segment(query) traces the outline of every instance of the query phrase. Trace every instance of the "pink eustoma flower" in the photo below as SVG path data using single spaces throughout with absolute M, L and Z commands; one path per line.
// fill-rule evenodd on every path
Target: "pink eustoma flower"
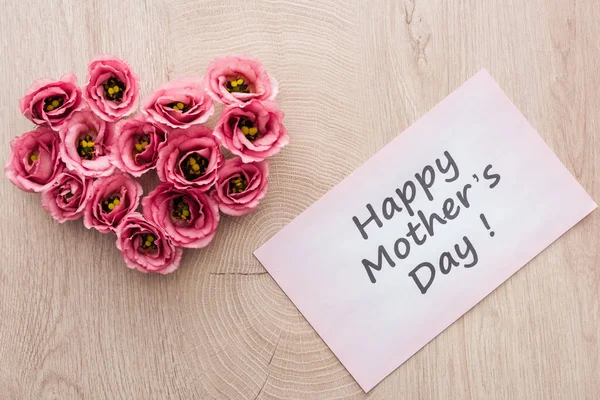
M 254 210 L 258 205 L 260 201 L 266 194 L 268 187 L 268 179 L 269 169 L 267 161 L 252 163 L 243 163 L 240 158 L 234 158 L 226 161 L 219 174 L 219 178 L 214 190 L 211 194 L 218 204 L 220 211 L 228 215 L 235 216 L 239 216 L 247 214 Z
M 200 125 L 196 125 L 184 130 L 175 130 L 171 131 L 166 141 L 159 148 L 159 154 L 156 166 L 159 179 L 164 182 L 169 182 L 179 189 L 196 188 L 205 191 L 209 190 L 217 180 L 218 171 L 223 162 L 223 157 L 216 139 L 213 137 L 210 129 Z
M 156 161 L 158 157 L 158 147 L 165 139 L 167 133 L 161 128 L 150 121 L 140 116 L 132 119 L 128 119 L 121 121 L 116 125 L 115 134 L 116 138 L 113 142 L 113 148 L 111 151 L 111 159 L 116 166 L 124 172 L 129 173 L 137 178 L 149 170 L 155 168 Z
M 8 179 L 16 186 L 20 189 L 29 192 L 40 192 L 50 187 L 59 173 L 63 170 L 64 166 L 59 157 L 59 136 L 49 128 L 41 127 L 36 130 L 25 133 L 19 137 L 14 138 L 10 143 L 11 148 L 11 152 L 5 166 L 5 173 Z
M 74 114 L 62 128 L 59 132 L 61 140 L 60 147 L 60 155 L 66 166 L 71 170 L 75 170 L 87 177 L 94 177 L 107 176 L 113 173 L 115 167 L 111 162 L 111 151 L 114 138 L 114 125 L 101 120 L 89 111 L 81 111 Z
M 42 206 L 49 212 L 52 217 L 60 223 L 63 223 L 69 220 L 76 220 L 82 216 L 88 201 L 88 188 L 92 185 L 92 180 L 85 177 L 78 172 L 65 169 L 56 178 L 53 184 L 47 189 L 41 193 L 41 198 Z
M 204 85 L 201 77 L 183 77 L 168 82 L 162 85 L 157 89 L 143 101 L 142 112 L 157 123 L 170 128 L 187 128 L 193 125 L 200 124 L 206 122 L 213 113 L 214 109 L 213 101 L 204 90 Z
M 85 106 L 80 88 L 76 87 L 76 76 L 73 74 L 68 74 L 61 77 L 60 80 L 44 79 L 37 80 L 28 88 L 24 97 L 19 102 L 20 111 L 27 118 L 36 124 L 42 126 L 46 126 L 58 131 L 60 128 L 73 113 L 77 111 L 82 110 Z
M 116 246 L 122 253 L 125 262 L 128 268 L 137 270 L 144 273 L 152 272 L 162 274 L 167 274 L 176 270 L 179 266 L 182 254 L 182 249 L 175 246 L 163 229 L 154 223 L 145 219 L 142 215 L 136 212 L 130 214 L 125 217 L 117 229 L 117 237 Z
M 289 135 L 282 123 L 283 113 L 276 103 L 268 101 L 264 102 L 253 100 L 243 108 L 234 106 L 226 107 L 213 133 L 227 149 L 235 155 L 240 156 L 243 162 L 261 161 L 268 157 L 277 154 L 283 147 L 289 143 Z
M 270 100 L 274 99 L 277 93 L 277 81 L 268 74 L 263 64 L 258 61 L 246 58 L 230 56 L 213 60 L 208 67 L 204 82 L 207 93 L 216 101 L 228 105 L 235 105 L 242 106 L 246 103 L 254 99 L 263 100 Z
M 178 189 L 169 183 L 163 183 L 158 186 L 146 197 L 142 199 L 143 214 L 146 219 L 152 221 L 165 230 L 175 245 L 192 248 L 201 248 L 207 246 L 212 240 L 217 230 L 219 219 L 219 210 L 215 201 L 208 195 L 196 189 Z
M 138 106 L 139 100 L 140 84 L 137 75 L 131 71 L 130 67 L 125 61 L 111 55 L 99 56 L 91 62 L 88 67 L 88 74 L 87 83 L 84 89 L 83 94 L 91 110 L 102 119 L 109 122 L 113 122 L 134 112 Z
M 136 210 L 139 204 L 140 198 L 143 192 L 141 185 L 129 176 L 116 171 L 112 176 L 104 177 L 95 180 L 89 190 L 89 201 L 84 213 L 84 224 L 88 229 L 93 228 L 104 234 L 115 230 L 117 226 L 126 215 Z

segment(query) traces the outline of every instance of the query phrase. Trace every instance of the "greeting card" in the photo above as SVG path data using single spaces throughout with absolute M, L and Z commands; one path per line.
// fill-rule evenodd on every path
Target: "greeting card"
M 469 80 L 300 215 L 256 251 L 256 256 L 364 390 L 368 391 L 564 233 L 597 207 L 591 199 L 484 69 Z

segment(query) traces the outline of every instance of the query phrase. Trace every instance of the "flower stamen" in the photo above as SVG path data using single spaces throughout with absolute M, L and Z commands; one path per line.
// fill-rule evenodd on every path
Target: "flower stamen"
M 249 85 L 248 84 L 243 77 L 233 77 L 227 81 L 226 87 L 229 92 L 245 93 L 249 93 L 250 92 L 248 87 Z
M 187 180 L 193 180 L 201 176 L 205 173 L 208 166 L 208 160 L 205 158 L 196 154 L 192 154 L 187 157 L 183 160 L 183 164 L 182 168 L 184 175 Z
M 58 108 L 59 107 L 64 103 L 64 97 L 62 96 L 53 96 L 45 99 L 44 100 L 44 110 L 48 112 Z
M 28 163 L 31 165 L 36 161 L 39 159 L 39 153 L 35 152 L 31 154 L 30 154 Z
M 95 144 L 91 135 L 93 133 L 89 132 L 78 142 L 77 151 L 81 158 L 87 160 L 92 160 L 95 158 L 96 154 Z
M 109 213 L 114 210 L 116 206 L 120 205 L 120 197 L 116 195 L 112 195 L 104 200 L 102 204 L 102 208 L 105 213 Z
M 190 214 L 189 205 L 182 196 L 173 199 L 173 209 L 171 213 L 174 220 L 184 220 L 186 221 L 190 219 Z
M 229 189 L 230 193 L 242 193 L 247 187 L 248 186 L 248 182 L 246 178 L 242 175 L 238 176 L 229 180 Z
M 150 143 L 151 141 L 150 136 L 148 135 L 143 135 L 138 138 L 137 144 L 136 142 L 135 146 L 135 150 L 134 154 L 137 153 L 142 153 Z
M 125 88 L 125 84 L 115 77 L 113 76 L 106 81 L 102 84 L 105 92 L 105 97 L 109 100 L 114 101 L 118 103 L 121 102 L 124 92 Z
M 183 112 L 187 111 L 189 107 L 189 105 L 185 104 L 182 102 L 173 102 L 167 105 L 167 107 L 169 107 L 175 110 L 177 110 Z
M 141 247 L 144 250 L 155 250 L 157 249 L 157 245 L 155 244 L 156 238 L 157 237 L 150 233 L 148 234 L 142 235 L 142 239 L 143 241 Z
M 248 118 L 241 118 L 238 124 L 242 132 L 248 140 L 252 142 L 257 139 L 259 134 L 258 130 Z

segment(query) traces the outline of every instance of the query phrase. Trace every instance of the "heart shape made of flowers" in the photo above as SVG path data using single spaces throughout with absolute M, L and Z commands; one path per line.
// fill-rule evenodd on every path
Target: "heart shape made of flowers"
M 95 57 L 89 65 L 86 86 L 77 87 L 75 74 L 64 75 L 59 80 L 39 79 L 30 86 L 19 103 L 20 112 L 37 127 L 10 141 L 11 152 L 5 167 L 5 176 L 22 191 L 41 193 L 42 206 L 59 223 L 82 218 L 86 228 L 117 235 L 116 246 L 122 253 L 126 266 L 141 272 L 167 274 L 179 268 L 183 248 L 203 248 L 211 243 L 219 226 L 220 214 L 243 216 L 255 210 L 268 190 L 269 166 L 267 160 L 289 143 L 289 135 L 282 123 L 284 114 L 274 101 L 279 85 L 259 61 L 246 57 L 228 56 L 211 61 L 204 76 L 190 76 L 174 79 L 160 86 L 140 102 L 140 81 L 126 61 L 111 55 Z M 135 179 L 154 169 L 162 183 L 144 197 L 141 185 Z M 214 102 L 223 104 L 222 114 L 214 130 L 204 125 L 215 111 Z M 226 159 L 220 147 L 228 149 L 234 158 Z

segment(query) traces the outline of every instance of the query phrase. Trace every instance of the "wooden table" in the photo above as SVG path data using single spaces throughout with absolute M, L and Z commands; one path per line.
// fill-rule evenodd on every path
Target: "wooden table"
M 600 212 L 594 212 L 366 395 L 254 257 L 251 252 L 482 67 L 487 68 L 573 174 L 596 200 L 600 200 L 600 6 L 597 0 L 410 0 L 364 1 L 292 0 L 63 1 L 5 0 L 0 39 L 3 81 L 1 92 L 2 164 L 8 159 L 8 141 L 32 126 L 18 111 L 17 102 L 33 79 L 75 72 L 83 85 L 88 61 L 98 53 L 113 53 L 127 59 L 140 76 L 144 96 L 165 80 L 191 74 L 202 74 L 212 57 L 244 53 L 260 58 L 280 82 L 280 102 L 293 143 L 272 160 L 271 190 L 256 213 L 240 218 L 224 218 L 213 245 L 203 250 L 186 250 L 180 270 L 170 276 L 146 276 L 125 268 L 112 236 L 86 230 L 79 221 L 59 226 L 41 208 L 38 195 L 23 193 L 1 179 L 0 358 L 0 397 L 11 399 L 205 399 L 363 398 L 384 399 L 596 399 L 600 392 Z M 155 176 L 143 180 L 146 191 L 157 183 Z

